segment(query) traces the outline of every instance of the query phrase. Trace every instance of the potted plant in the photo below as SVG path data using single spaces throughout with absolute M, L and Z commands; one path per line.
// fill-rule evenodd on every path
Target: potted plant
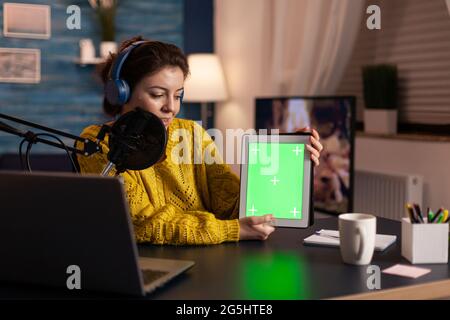
M 373 133 L 394 134 L 397 132 L 397 128 L 398 110 L 397 112 L 398 93 L 397 68 L 395 65 L 384 64 L 363 66 L 363 84 L 365 108 L 364 115 L 364 122 L 365 132 Z
M 101 29 L 101 35 L 100 54 L 102 58 L 108 57 L 110 53 L 117 53 L 117 44 L 115 41 L 115 20 L 117 5 L 117 0 L 89 0 L 91 7 L 95 10 L 98 17 Z

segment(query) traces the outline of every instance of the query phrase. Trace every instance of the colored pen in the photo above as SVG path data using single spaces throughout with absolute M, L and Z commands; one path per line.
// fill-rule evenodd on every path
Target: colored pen
M 427 222 L 430 223 L 434 215 L 434 214 L 430 209 L 428 206 L 427 211 Z
M 412 207 L 408 202 L 406 205 L 407 212 L 410 219 L 411 224 L 412 223 L 416 223 L 417 221 L 415 217 L 413 208 Z
M 443 211 L 440 212 L 439 216 L 436 220 L 436 223 L 443 223 L 447 221 L 448 217 L 448 210 L 445 209 L 445 211 L 442 207 Z
M 416 212 L 417 218 L 418 218 L 418 222 L 423 223 L 424 223 L 424 221 L 420 207 L 418 204 L 414 203 L 413 205 Z
M 449 212 L 446 208 L 444 211 L 442 222 L 445 223 L 447 223 L 449 219 Z
M 435 223 L 442 212 L 443 210 L 442 206 L 441 208 L 439 208 L 435 215 L 433 217 L 431 221 L 431 223 Z
M 323 237 L 334 239 L 340 239 L 340 237 L 338 236 L 329 234 L 321 230 L 319 231 L 315 231 L 315 234 Z

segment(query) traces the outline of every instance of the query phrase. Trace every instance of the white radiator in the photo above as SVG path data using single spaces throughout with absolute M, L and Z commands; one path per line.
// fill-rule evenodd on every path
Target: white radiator
M 423 191 L 423 176 L 412 174 L 403 174 L 355 170 L 354 207 L 353 212 L 370 213 L 380 217 L 396 220 L 400 220 L 404 217 L 406 212 L 405 206 L 406 202 L 419 204 L 422 209 Z

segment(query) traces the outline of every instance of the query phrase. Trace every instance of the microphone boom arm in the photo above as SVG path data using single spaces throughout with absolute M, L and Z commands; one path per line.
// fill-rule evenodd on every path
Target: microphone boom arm
M 107 133 L 109 136 L 109 151 L 107 155 L 108 163 L 101 173 L 106 177 L 115 166 L 116 171 L 116 175 L 128 169 L 133 170 L 142 170 L 151 166 L 158 162 L 164 155 L 167 142 L 167 132 L 163 122 L 154 114 L 137 107 L 135 110 L 126 113 L 116 120 L 112 126 L 104 124 L 101 128 L 94 141 L 40 125 L 27 121 L 6 115 L 0 113 L 0 119 L 4 119 L 39 129 L 50 133 L 40 133 L 36 134 L 30 131 L 22 131 L 0 121 L 0 131 L 4 131 L 24 138 L 19 147 L 19 153 L 22 162 L 22 145 L 24 141 L 29 141 L 26 157 L 29 171 L 31 171 L 29 164 L 29 152 L 33 143 L 40 142 L 52 146 L 66 150 L 75 170 L 77 169 L 72 157 L 69 152 L 80 154 L 86 156 L 103 151 L 99 143 L 105 139 Z M 84 146 L 81 150 L 74 147 L 67 147 L 57 135 L 81 142 Z M 55 138 L 59 143 L 54 142 L 41 137 L 46 135 Z
M 0 118 L 1 118 L 21 124 L 32 127 L 75 140 L 83 143 L 83 149 L 81 150 L 73 147 L 67 146 L 67 148 L 69 151 L 88 156 L 102 150 L 98 144 L 99 140 L 96 142 L 77 136 L 54 129 L 10 116 L 0 113 Z M 21 131 L 10 126 L 0 121 L 0 130 L 26 139 L 26 140 L 34 142 L 38 142 L 62 149 L 66 148 L 60 144 L 53 141 L 38 137 L 36 137 L 34 133 L 30 131 Z

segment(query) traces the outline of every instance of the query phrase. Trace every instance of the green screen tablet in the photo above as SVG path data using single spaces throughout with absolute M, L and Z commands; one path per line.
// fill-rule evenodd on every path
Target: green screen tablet
M 261 216 L 267 214 L 273 214 L 276 219 L 276 226 L 297 227 L 306 227 L 312 224 L 311 196 L 312 190 L 311 186 L 312 180 L 312 164 L 306 146 L 309 142 L 309 134 L 293 135 L 245 135 L 243 139 L 242 150 L 241 180 L 240 216 Z

